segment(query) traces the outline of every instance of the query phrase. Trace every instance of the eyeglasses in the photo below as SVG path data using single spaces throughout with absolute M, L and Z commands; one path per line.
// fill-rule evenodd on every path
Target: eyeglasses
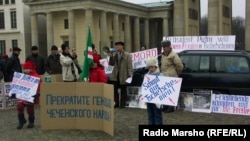
M 154 68 L 156 66 L 150 66 L 147 68 Z

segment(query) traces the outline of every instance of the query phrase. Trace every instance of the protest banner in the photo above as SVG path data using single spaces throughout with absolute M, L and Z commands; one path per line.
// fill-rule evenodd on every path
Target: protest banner
M 15 72 L 13 78 L 12 82 L 10 83 L 10 87 L 9 96 L 13 95 L 11 94 L 16 94 L 16 98 L 19 99 L 21 99 L 29 102 L 34 103 L 34 97 L 32 96 L 36 95 L 38 86 L 40 81 L 40 78 L 32 76 L 17 72 Z
M 154 49 L 148 49 L 143 51 L 133 52 L 135 53 L 130 53 L 130 54 L 132 61 L 132 65 L 133 69 L 137 69 L 139 68 L 146 67 L 146 60 L 150 57 L 156 57 L 157 59 L 158 53 L 157 48 L 152 48 Z M 110 66 L 109 63 L 109 56 L 105 57 L 107 58 L 101 59 L 100 58 L 100 62 L 104 67 L 106 75 L 107 74 L 111 74 L 113 69 L 113 66 Z
M 42 83 L 41 86 L 40 106 L 41 124 L 41 130 L 68 129 L 81 129 L 92 130 L 103 131 L 113 136 L 114 134 L 114 120 L 113 85 L 102 83 L 90 83 L 74 82 L 70 83 L 60 82 L 56 82 L 52 83 Z
M 211 113 L 211 100 L 212 90 L 198 89 L 194 89 L 193 92 L 193 100 L 192 111 L 194 112 L 198 112 Z
M 141 87 L 129 86 L 127 88 L 127 100 L 126 107 L 133 108 L 137 108 L 146 109 L 147 107 L 146 108 L 146 103 L 139 100 L 141 95 Z
M 212 112 L 215 113 L 231 114 L 240 115 L 250 115 L 250 101 L 249 103 L 250 98 L 249 96 L 237 95 L 218 94 L 212 94 Z
M 225 35 L 223 36 L 167 36 L 169 37 L 164 36 L 163 39 L 164 40 L 170 40 L 171 42 L 172 49 L 176 52 L 180 52 L 184 50 L 235 50 L 235 35 L 228 35 L 230 36 Z
M 156 57 L 157 59 L 158 53 L 157 48 L 152 48 L 154 49 L 148 49 L 143 51 L 133 52 L 135 53 L 130 53 L 130 57 L 131 55 L 133 69 L 137 69 L 139 68 L 146 67 L 146 60 L 150 57 Z
M 140 100 L 144 102 L 160 104 L 173 106 L 177 106 L 178 102 L 179 95 L 180 91 L 181 84 L 182 82 L 182 78 L 173 77 L 169 77 L 156 75 L 152 75 L 146 74 L 144 77 L 144 79 L 142 85 L 142 95 L 140 96 Z
M 107 74 L 111 74 L 113 69 L 113 66 L 110 66 L 109 63 L 109 56 L 105 57 L 107 58 L 101 59 L 100 60 L 100 65 L 101 63 L 104 67 L 105 73 Z

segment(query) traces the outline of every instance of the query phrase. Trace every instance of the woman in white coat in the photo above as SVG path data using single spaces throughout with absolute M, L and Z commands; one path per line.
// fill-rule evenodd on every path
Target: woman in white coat
M 70 54 L 70 48 L 65 44 L 64 43 L 61 47 L 62 49 L 62 53 L 60 57 L 60 62 L 62 66 L 62 77 L 64 82 L 75 82 L 79 79 L 79 75 L 78 70 L 73 60 L 71 55 Z

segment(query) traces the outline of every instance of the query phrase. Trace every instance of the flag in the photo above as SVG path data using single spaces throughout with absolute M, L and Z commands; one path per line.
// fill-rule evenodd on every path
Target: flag
M 83 69 L 82 74 L 82 80 L 85 82 L 87 82 L 89 78 L 89 70 L 91 66 L 92 68 L 93 62 L 93 55 L 92 44 L 92 40 L 91 35 L 90 28 L 88 25 L 88 32 L 87 39 L 86 48 L 84 52 L 83 68 L 82 71 Z

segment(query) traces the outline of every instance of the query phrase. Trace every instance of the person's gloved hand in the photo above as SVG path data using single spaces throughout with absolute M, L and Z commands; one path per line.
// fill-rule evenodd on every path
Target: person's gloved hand
M 37 98 L 38 99 L 40 97 L 40 93 L 38 93 L 33 96 L 31 96 L 35 98 L 34 99 L 33 101 L 35 102 Z

